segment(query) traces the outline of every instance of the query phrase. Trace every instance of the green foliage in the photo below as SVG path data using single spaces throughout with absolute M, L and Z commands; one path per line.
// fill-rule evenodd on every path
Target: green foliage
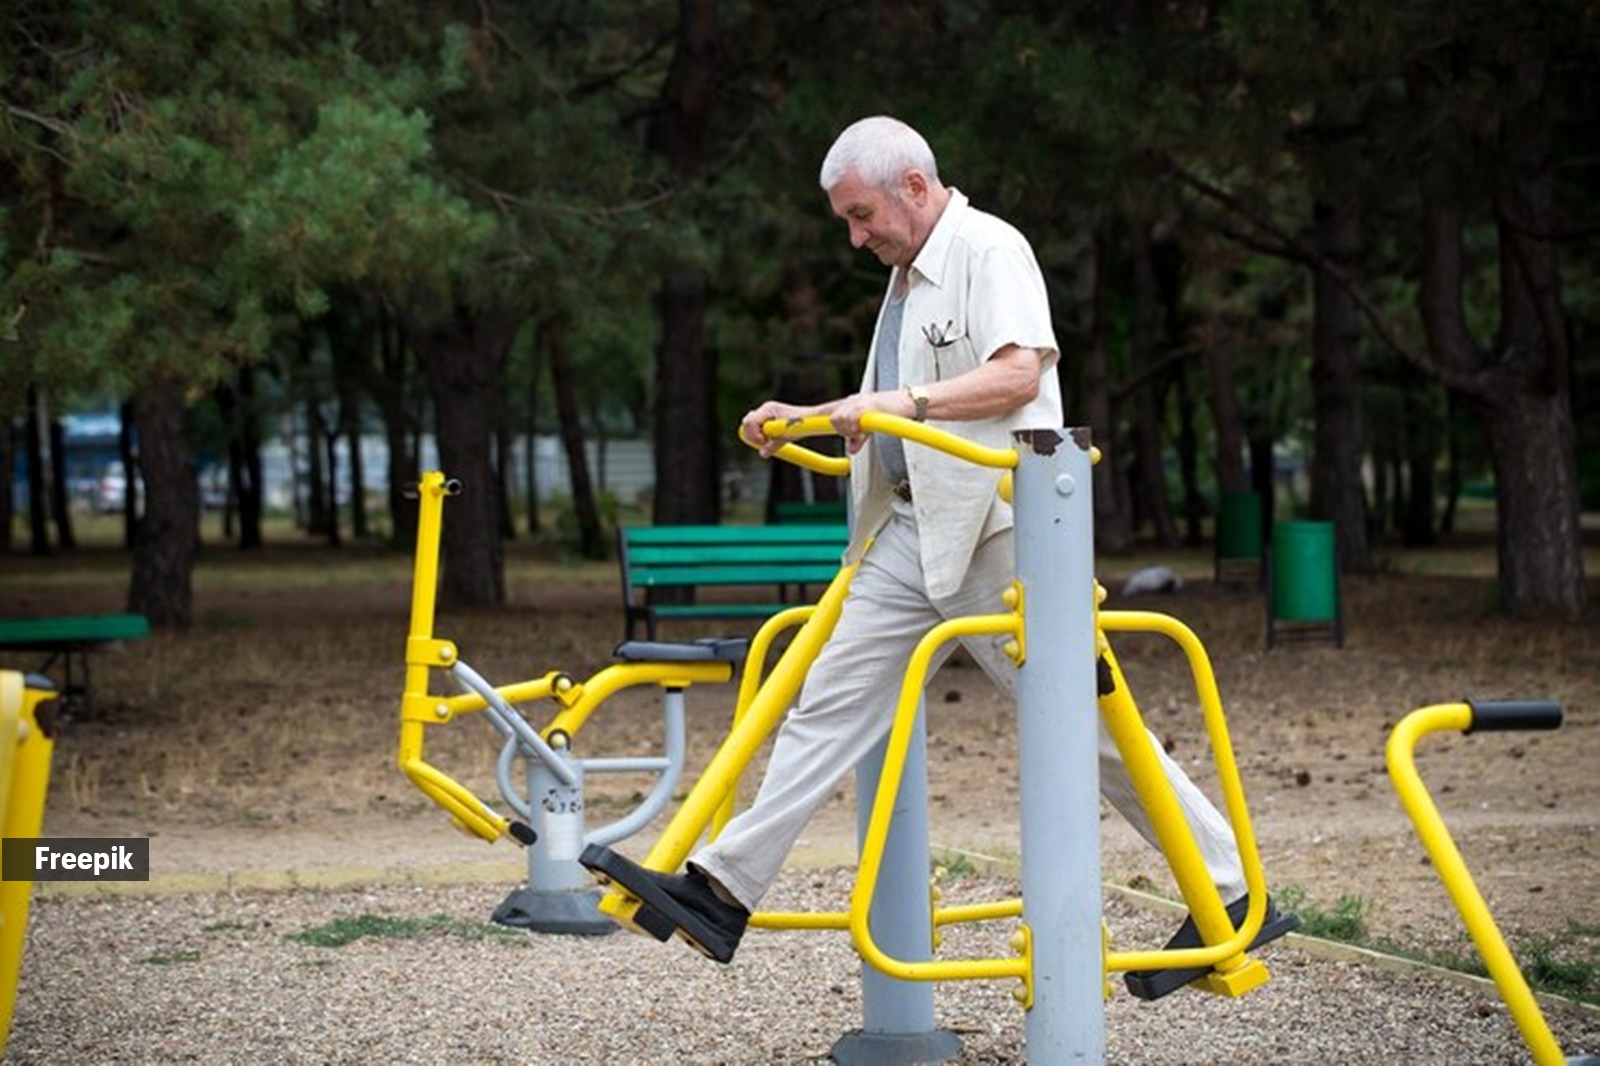
M 1325 910 L 1311 901 L 1307 893 L 1297 886 L 1288 886 L 1277 892 L 1277 903 L 1282 911 L 1296 913 L 1301 919 L 1301 932 L 1306 935 L 1348 943 L 1361 943 L 1368 937 L 1364 915 L 1366 904 L 1360 897 L 1350 894 L 1341 895 L 1332 911 Z
M 1389 938 L 1371 936 L 1365 922 L 1366 901 L 1353 894 L 1343 894 L 1330 912 L 1317 904 L 1299 886 L 1286 886 L 1276 894 L 1280 909 L 1300 916 L 1302 934 L 1347 943 L 1412 961 L 1482 977 L 1489 975 L 1480 955 L 1473 948 L 1421 947 Z M 1600 930 L 1571 921 L 1564 937 L 1536 936 L 1511 948 L 1525 979 L 1534 990 L 1563 996 L 1582 1002 L 1600 1004 L 1600 971 L 1593 942 Z
M 487 940 L 521 946 L 526 946 L 526 937 L 516 931 L 480 921 L 473 921 L 446 914 L 437 914 L 422 918 L 413 918 L 363 914 L 355 917 L 334 919 L 322 925 L 286 935 L 288 939 L 314 947 L 341 948 L 366 938 L 407 940 L 428 937 L 445 937 L 464 940 Z

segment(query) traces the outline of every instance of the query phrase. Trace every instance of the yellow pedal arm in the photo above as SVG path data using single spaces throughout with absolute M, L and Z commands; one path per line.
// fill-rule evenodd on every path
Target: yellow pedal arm
M 1107 953 L 1106 966 L 1110 971 L 1212 966 L 1225 974 L 1248 966 L 1251 961 L 1242 953 L 1259 931 L 1265 916 L 1265 878 L 1214 674 L 1200 639 L 1181 621 L 1155 612 L 1098 611 L 1099 624 L 1104 631 L 1157 633 L 1169 637 L 1184 651 L 1193 675 L 1229 817 L 1236 839 L 1251 900 L 1241 927 L 1235 932 L 1157 762 L 1141 720 L 1109 644 L 1101 650 L 1112 670 L 1117 691 L 1101 700 L 1103 717 L 1124 758 L 1195 920 L 1208 946 L 1183 949 Z
M 1010 958 L 910 961 L 890 957 L 873 940 L 869 919 L 895 803 L 932 658 L 936 651 L 951 640 L 968 635 L 1017 633 L 1022 624 L 1019 613 L 971 617 L 949 620 L 933 628 L 919 643 L 907 667 L 861 854 L 857 880 L 850 899 L 849 924 L 853 944 L 863 960 L 883 973 L 899 979 L 928 981 L 984 979 L 1015 977 L 1028 982 L 1031 975 L 1031 953 L 1024 945 L 1020 957 Z M 984 909 L 983 914 L 997 916 L 1012 905 L 1007 903 Z
M 510 831 L 510 822 L 496 813 L 462 784 L 419 758 L 401 759 L 398 766 L 420 790 L 448 813 L 459 827 L 491 843 L 496 842 Z
M 802 625 L 811 618 L 816 609 L 812 604 L 787 609 L 772 616 L 758 629 L 748 649 L 732 721 L 732 729 L 736 729 L 745 716 L 763 680 L 766 660 L 778 635 L 792 628 Z M 715 839 L 735 814 L 742 777 L 742 769 L 723 801 L 718 807 L 711 826 L 711 839 Z

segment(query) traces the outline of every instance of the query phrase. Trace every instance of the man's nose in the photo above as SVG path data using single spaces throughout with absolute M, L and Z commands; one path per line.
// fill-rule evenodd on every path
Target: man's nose
M 852 221 L 849 224 L 849 230 L 850 240 L 853 248 L 859 248 L 867 241 L 869 234 L 865 227 L 856 222 Z

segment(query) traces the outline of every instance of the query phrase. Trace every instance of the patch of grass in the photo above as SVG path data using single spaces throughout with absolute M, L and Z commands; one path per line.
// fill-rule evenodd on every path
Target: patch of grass
M 1480 955 L 1472 948 L 1418 948 L 1389 938 L 1369 936 L 1363 916 L 1367 904 L 1359 896 L 1343 895 L 1331 912 L 1320 907 L 1298 886 L 1287 886 L 1276 894 L 1280 909 L 1298 914 L 1302 921 L 1301 934 L 1355 945 L 1415 962 L 1485 978 L 1490 975 Z M 1600 965 L 1591 946 L 1586 959 L 1572 956 L 1578 945 L 1600 934 L 1600 926 L 1569 921 L 1565 938 L 1538 936 L 1518 945 L 1511 945 L 1514 958 L 1529 986 L 1536 992 L 1547 993 L 1600 1006 Z
M 206 925 L 202 927 L 201 931 L 208 934 L 249 931 L 254 927 L 249 923 L 230 921 L 224 921 Z
M 156 954 L 137 961 L 142 965 L 163 966 L 199 962 L 202 954 L 197 950 L 180 950 L 165 954 Z
M 422 918 L 410 918 L 364 914 L 350 918 L 339 918 L 322 925 L 287 935 L 287 939 L 317 947 L 339 948 L 366 938 L 411 939 L 432 936 L 441 936 L 467 940 L 488 940 L 525 946 L 528 939 L 521 933 L 504 927 L 444 914 L 437 914 Z
M 1296 913 L 1301 919 L 1301 932 L 1314 937 L 1356 944 L 1366 942 L 1367 930 L 1364 915 L 1366 904 L 1360 897 L 1348 894 L 1342 895 L 1331 911 L 1324 910 L 1310 900 L 1309 895 L 1297 886 L 1286 886 L 1276 894 L 1279 909 Z
M 935 863 L 932 871 L 935 882 L 942 886 L 974 875 L 977 871 L 975 866 L 965 855 L 951 853 Z

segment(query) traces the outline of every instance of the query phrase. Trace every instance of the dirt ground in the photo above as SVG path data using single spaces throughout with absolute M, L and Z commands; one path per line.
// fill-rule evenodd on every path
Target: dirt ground
M 1134 561 L 1104 561 L 1100 578 L 1114 593 L 1107 606 L 1159 610 L 1184 619 L 1205 642 L 1215 667 L 1268 879 L 1275 891 L 1295 888 L 1326 912 L 1346 897 L 1359 901 L 1370 932 L 1421 949 L 1468 949 L 1460 923 L 1397 802 L 1383 765 L 1388 731 L 1410 708 L 1467 697 L 1558 699 L 1568 715 L 1560 732 L 1434 737 L 1418 763 L 1501 926 L 1516 945 L 1545 940 L 1563 957 L 1594 964 L 1600 950 L 1600 624 L 1539 625 L 1510 621 L 1491 611 L 1492 579 L 1457 560 L 1438 565 L 1462 577 L 1413 572 L 1345 580 L 1347 646 L 1309 643 L 1265 651 L 1261 594 L 1247 585 L 1213 583 L 1208 557 L 1171 558 L 1188 579 L 1179 593 L 1128 601 L 1115 594 Z M 512 887 L 522 858 L 507 842 L 491 847 L 463 836 L 393 769 L 410 583 L 408 561 L 373 553 L 278 547 L 252 560 L 212 551 L 196 575 L 196 624 L 186 632 L 157 635 L 95 660 L 98 714 L 73 720 L 58 741 L 45 834 L 55 836 L 151 836 L 154 876 L 169 886 L 200 874 L 243 882 L 276 870 L 311 878 L 340 871 L 414 871 L 485 862 Z M 514 553 L 509 570 L 510 607 L 500 612 L 442 614 L 435 634 L 455 640 L 465 660 L 497 685 L 562 669 L 581 679 L 604 667 L 622 628 L 613 566 L 561 566 Z M 958 659 L 931 683 L 928 701 L 934 844 L 1007 858 L 1018 852 L 1014 715 L 977 671 Z M 1158 636 L 1117 635 L 1113 643 L 1149 726 L 1212 796 L 1220 796 L 1190 678 L 1177 648 Z M 118 554 L 90 552 L 72 560 L 0 560 L 0 589 L 9 615 L 121 610 L 126 563 Z M 660 714 L 655 693 L 630 689 L 597 713 L 578 739 L 582 755 L 644 754 L 659 748 Z M 500 806 L 492 770 L 499 743 L 486 724 L 468 719 L 428 731 L 428 757 Z M 1163 861 L 1113 813 L 1103 814 L 1106 880 L 1172 893 Z M 848 781 L 807 833 L 796 861 L 838 861 L 854 853 L 854 799 Z M 699 686 L 689 691 L 691 773 L 709 758 L 732 713 L 733 686 Z M 648 782 L 611 775 L 590 780 L 590 824 L 618 816 Z M 673 630 L 670 635 L 738 631 L 738 626 Z M 12 654 L 0 666 L 38 665 Z

